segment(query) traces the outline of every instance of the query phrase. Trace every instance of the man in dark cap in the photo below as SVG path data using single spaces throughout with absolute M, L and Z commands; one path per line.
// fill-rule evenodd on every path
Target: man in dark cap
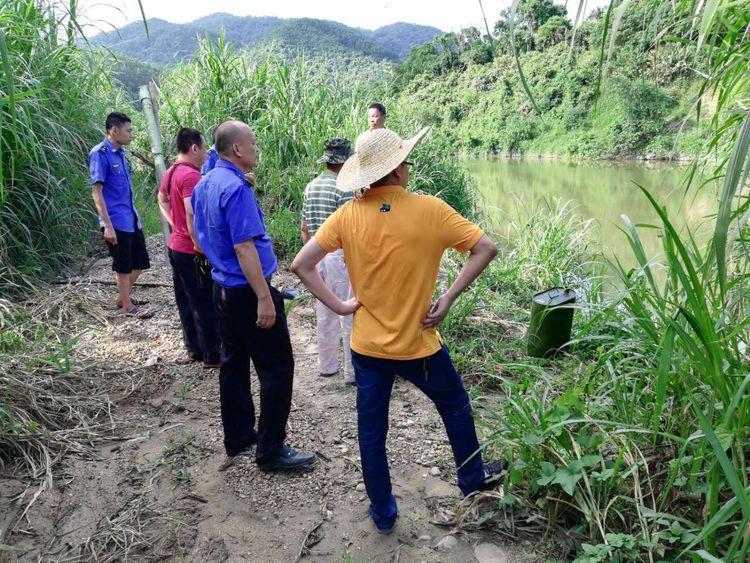
M 303 215 L 301 223 L 301 232 L 303 243 L 307 243 L 327 218 L 346 202 L 353 198 L 353 193 L 344 193 L 337 189 L 336 184 L 338 173 L 346 160 L 353 152 L 349 140 L 339 137 L 335 137 L 324 141 L 324 155 L 316 162 L 326 165 L 326 169 L 308 184 L 304 192 Z M 352 316 L 340 316 L 332 311 L 321 302 L 317 300 L 316 309 L 320 376 L 327 377 L 336 375 L 339 370 L 339 344 L 343 343 L 344 359 L 344 383 L 354 384 L 354 375 L 351 360 L 350 342 L 352 321 Z M 343 250 L 328 254 L 317 266 L 318 270 L 326 285 L 343 301 L 351 299 L 353 295 L 343 256 Z

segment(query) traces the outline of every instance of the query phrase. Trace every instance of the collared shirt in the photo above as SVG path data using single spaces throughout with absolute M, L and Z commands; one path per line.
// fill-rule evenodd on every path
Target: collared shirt
M 205 176 L 208 172 L 215 168 L 216 164 L 220 159 L 220 157 L 214 146 L 207 153 L 206 158 L 201 168 L 200 173 Z
M 134 232 L 136 227 L 142 229 L 141 221 L 135 207 L 134 197 L 131 185 L 131 175 L 124 148 L 116 149 L 106 137 L 102 142 L 95 146 L 89 154 L 90 181 L 92 185 L 100 182 L 104 185 L 102 192 L 107 211 L 114 229 L 126 232 Z M 100 216 L 99 223 L 100 227 L 105 226 Z
M 303 209 L 303 217 L 310 235 L 314 235 L 326 219 L 342 205 L 353 198 L 353 193 L 346 193 L 337 189 L 336 182 L 338 174 L 326 169 L 306 186 L 304 194 Z
M 403 360 L 423 358 L 436 353 L 442 345 L 437 329 L 422 329 L 421 322 L 429 310 L 443 253 L 449 247 L 461 252 L 468 252 L 483 235 L 483 231 L 437 197 L 410 193 L 400 186 L 393 185 L 368 189 L 362 199 L 349 202 L 329 217 L 315 235 L 315 240 L 327 253 L 342 248 L 354 293 L 361 306 L 354 315 L 350 348 L 361 354 L 379 358 Z
M 187 223 L 184 199 L 190 197 L 196 184 L 202 179 L 197 167 L 188 161 L 180 160 L 169 169 L 164 176 L 160 188 L 160 193 L 167 197 L 173 222 L 173 229 L 168 242 L 168 247 L 174 251 L 189 254 L 196 254 L 194 244 L 189 234 Z
M 260 261 L 264 277 L 269 278 L 277 269 L 277 260 L 264 224 L 264 215 L 257 203 L 252 187 L 245 178 L 243 173 L 232 163 L 221 158 L 215 168 L 208 173 L 194 188 L 191 200 L 194 212 L 194 226 L 198 242 L 212 266 L 212 276 L 215 282 L 223 287 L 243 287 L 249 284 L 240 266 L 235 250 L 234 245 L 253 239 Z

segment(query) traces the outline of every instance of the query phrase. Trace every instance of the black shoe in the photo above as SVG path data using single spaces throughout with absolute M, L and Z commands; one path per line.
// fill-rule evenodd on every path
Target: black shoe
M 509 461 L 502 459 L 504 460 L 485 463 L 483 466 L 485 476 L 484 481 L 479 490 L 489 490 L 502 483 L 508 473 Z
M 320 376 L 326 378 L 332 377 L 338 375 L 339 372 L 337 371 L 330 373 L 320 373 Z
M 315 454 L 298 451 L 285 444 L 276 458 L 270 461 L 258 462 L 259 468 L 264 471 L 286 471 L 297 470 L 307 468 L 316 463 L 317 459 Z

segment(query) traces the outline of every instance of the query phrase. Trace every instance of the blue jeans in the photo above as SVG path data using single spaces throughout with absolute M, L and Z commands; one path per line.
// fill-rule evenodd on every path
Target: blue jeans
M 386 449 L 390 397 L 396 374 L 414 384 L 432 400 L 442 418 L 453 452 L 457 468 L 458 486 L 465 495 L 478 490 L 484 481 L 483 465 L 468 395 L 459 376 L 454 367 L 447 349 L 444 345 L 438 352 L 431 356 L 414 360 L 388 360 L 362 355 L 352 351 L 352 360 L 356 378 L 357 394 L 358 433 L 364 483 L 371 503 L 369 513 L 377 527 L 384 530 L 392 527 L 398 514 L 396 500 L 392 492 Z

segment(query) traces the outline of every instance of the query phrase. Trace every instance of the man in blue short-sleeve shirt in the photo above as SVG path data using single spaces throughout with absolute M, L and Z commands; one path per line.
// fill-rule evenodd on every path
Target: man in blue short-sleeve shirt
M 225 448 L 228 456 L 251 455 L 254 449 L 257 463 L 263 470 L 289 470 L 307 467 L 317 461 L 314 455 L 295 450 L 284 443 L 286 425 L 291 405 L 294 363 L 282 296 L 269 282 L 277 267 L 277 260 L 264 224 L 264 218 L 245 173 L 258 165 L 258 150 L 254 133 L 247 124 L 237 121 L 226 121 L 215 132 L 216 149 L 221 158 L 196 186 L 191 197 L 196 238 L 212 266 L 214 297 L 222 346 L 220 377 L 220 398 Z M 249 364 L 252 359 L 260 382 L 261 414 L 255 431 L 255 410 L 250 391 Z
M 144 269 L 149 269 L 150 263 L 141 222 L 135 206 L 129 165 L 123 147 L 130 144 L 132 140 L 132 129 L 130 117 L 120 112 L 112 112 L 107 116 L 105 124 L 107 135 L 104 140 L 93 148 L 89 154 L 90 181 L 92 186 L 92 195 L 98 214 L 99 225 L 113 261 L 112 268 L 115 274 L 119 296 L 117 303 L 126 315 L 144 319 L 154 314 L 140 307 L 145 301 L 131 298 L 131 289 Z
M 264 224 L 264 215 L 258 205 L 253 192 L 240 169 L 228 160 L 220 159 L 212 173 L 199 182 L 206 187 L 193 196 L 193 205 L 197 228 L 197 217 L 206 218 L 205 229 L 197 230 L 197 239 L 213 267 L 212 274 L 214 281 L 224 287 L 246 287 L 249 283 L 242 270 L 234 245 L 252 239 L 260 262 L 263 278 L 268 279 L 277 271 L 277 260 Z

